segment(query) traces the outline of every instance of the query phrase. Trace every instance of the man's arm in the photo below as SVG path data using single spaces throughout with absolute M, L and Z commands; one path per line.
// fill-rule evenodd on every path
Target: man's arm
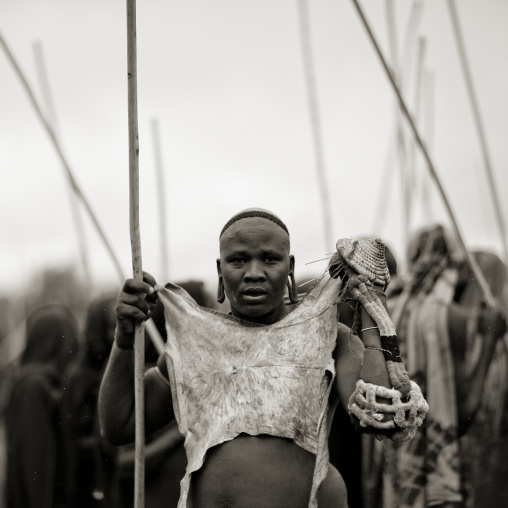
M 116 310 L 117 320 L 114 343 L 105 373 L 100 388 L 98 404 L 101 433 L 107 440 L 116 445 L 124 444 L 134 441 L 135 431 L 134 384 L 134 355 L 133 346 L 135 325 L 150 316 L 150 304 L 153 304 L 155 280 L 148 274 L 144 274 L 144 282 L 127 279 L 118 297 Z M 145 430 L 147 434 L 159 429 L 170 422 L 174 417 L 171 401 L 171 389 L 161 378 L 154 368 L 147 370 L 144 377 L 145 397 Z
M 349 400 L 356 387 L 356 383 L 360 379 L 364 353 L 364 346 L 362 342 L 348 327 L 339 322 L 336 347 L 334 357 L 335 357 L 336 371 L 335 387 L 342 405 L 347 410 Z
M 355 335 L 345 326 L 339 322 L 339 326 L 335 356 L 337 374 L 336 379 L 336 387 L 342 404 L 347 410 L 350 399 L 356 388 L 356 384 L 358 380 L 375 385 L 388 388 L 392 387 L 382 347 L 379 329 L 375 321 L 361 305 L 361 339 Z M 386 298 L 381 288 L 377 288 L 380 302 L 386 310 Z M 376 396 L 376 402 L 381 403 L 391 404 L 391 400 Z M 393 414 L 385 414 L 383 421 L 387 422 L 393 419 Z M 389 435 L 394 432 L 391 428 L 380 432 Z M 358 430 L 372 431 L 370 427 L 365 428 L 358 426 Z

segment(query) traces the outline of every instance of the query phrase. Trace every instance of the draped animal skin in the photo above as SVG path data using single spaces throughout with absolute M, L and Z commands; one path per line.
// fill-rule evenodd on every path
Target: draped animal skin
M 174 411 L 181 431 L 184 435 L 188 462 L 186 474 L 182 481 L 179 508 L 187 507 L 191 474 L 203 467 L 206 451 L 243 433 L 254 435 L 264 434 L 291 439 L 302 448 L 316 455 L 316 462 L 310 498 L 308 507 L 317 507 L 317 491 L 328 471 L 327 422 L 328 398 L 335 374 L 335 367 L 332 355 L 336 344 L 337 330 L 336 307 L 341 281 L 325 275 L 311 293 L 304 298 L 294 311 L 272 325 L 260 325 L 242 321 L 232 316 L 198 306 L 183 289 L 171 284 L 158 292 L 165 309 L 167 335 L 166 358 L 171 384 Z

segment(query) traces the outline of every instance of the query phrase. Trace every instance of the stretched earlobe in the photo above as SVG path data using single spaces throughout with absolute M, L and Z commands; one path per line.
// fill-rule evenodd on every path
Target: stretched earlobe
M 299 302 L 297 290 L 296 280 L 295 279 L 294 273 L 293 271 L 289 273 L 288 278 L 287 286 L 288 288 L 288 295 L 291 303 L 295 304 Z
M 225 293 L 223 280 L 222 276 L 219 276 L 218 286 L 217 295 L 217 302 L 219 303 L 223 303 L 225 300 Z

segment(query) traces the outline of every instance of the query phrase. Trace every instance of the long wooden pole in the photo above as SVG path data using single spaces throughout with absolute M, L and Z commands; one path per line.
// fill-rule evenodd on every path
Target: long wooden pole
M 413 111 L 415 122 L 421 124 L 421 109 L 424 65 L 426 50 L 426 41 L 424 37 L 419 37 L 418 41 L 417 56 L 417 63 L 415 71 L 414 91 L 413 100 Z M 417 147 L 415 143 L 411 143 L 409 148 L 408 161 L 409 174 L 411 175 L 407 197 L 408 201 L 407 209 L 410 217 L 412 216 L 414 208 L 413 208 L 412 204 L 414 200 L 411 198 L 416 197 L 417 179 Z
M 448 0 L 448 4 L 462 68 L 471 105 L 479 138 L 486 173 L 490 192 L 492 199 L 497 223 L 503 246 L 504 258 L 505 263 L 508 264 L 508 248 L 506 234 L 506 228 L 493 174 L 490 156 L 484 127 L 469 65 L 457 11 L 456 5 L 454 0 Z
M 158 120 L 154 118 L 151 122 L 153 142 L 156 175 L 159 215 L 161 258 L 161 276 L 163 281 L 169 280 L 169 272 L 168 267 L 169 261 L 167 237 L 167 224 L 166 217 L 164 171 L 163 168 L 162 155 L 159 126 Z
M 143 280 L 141 247 L 139 221 L 139 149 L 137 103 L 137 56 L 136 33 L 136 0 L 127 0 L 127 51 L 128 73 L 128 108 L 129 140 L 129 201 L 130 233 L 132 257 L 133 276 L 135 280 Z M 144 365 L 145 361 L 144 330 L 143 323 L 136 325 L 134 350 L 135 354 L 135 447 L 134 508 L 144 508 L 144 481 L 145 465 L 144 454 L 145 436 L 144 413 Z
M 327 249 L 336 244 L 333 234 L 332 216 L 325 168 L 324 155 L 318 100 L 315 80 L 313 59 L 311 46 L 310 27 L 307 0 L 298 0 L 300 19 L 301 45 L 309 108 L 311 120 L 315 159 L 322 211 L 324 228 L 324 236 Z
M 4 49 L 6 54 L 21 82 L 39 118 L 46 130 L 51 140 L 75 194 L 81 201 L 85 208 L 115 267 L 120 281 L 123 284 L 125 277 L 117 257 L 90 205 L 74 176 L 70 166 L 64 154 L 54 130 L 44 115 L 40 106 L 36 99 L 31 87 L 2 35 L 0 33 L 0 44 Z M 154 345 L 159 353 L 164 352 L 164 342 L 152 319 L 146 321 L 147 330 Z
M 477 280 L 485 298 L 487 304 L 493 307 L 496 306 L 496 302 L 482 272 L 471 254 L 465 244 L 454 215 L 437 173 L 433 162 L 430 157 L 409 110 L 399 88 L 376 39 L 363 11 L 358 0 L 352 0 L 357 11 L 377 54 L 390 82 L 399 102 L 400 108 L 408 123 L 417 144 L 426 162 L 429 171 L 435 183 L 450 218 L 456 237 L 470 267 Z
M 409 192 L 409 184 L 411 177 L 407 154 L 406 138 L 402 116 L 399 107 L 395 103 L 395 119 L 396 143 L 399 167 L 400 187 L 402 207 L 402 213 L 400 214 L 403 252 L 406 253 L 408 243 L 410 223 L 410 202 L 408 198 Z M 394 78 L 402 89 L 405 84 L 402 75 L 399 63 L 397 28 L 395 18 L 394 5 L 393 0 L 385 0 L 385 8 L 391 65 L 394 74 Z M 404 266 L 408 265 L 404 255 Z
M 386 198 L 391 188 L 391 175 L 395 157 L 395 149 L 399 148 L 399 156 L 402 156 L 400 145 L 399 128 L 399 118 L 396 114 L 394 118 L 394 123 L 391 129 L 391 137 L 389 141 L 387 154 L 385 160 L 383 174 L 378 196 L 377 205 L 375 208 L 375 217 L 373 223 L 373 231 L 379 231 L 386 215 Z M 414 0 L 411 9 L 405 31 L 401 62 L 401 70 L 399 80 L 399 85 L 403 89 L 409 78 L 413 54 L 412 51 L 416 37 L 419 24 L 421 20 L 423 11 L 423 4 L 421 0 Z M 395 146 L 397 141 L 397 147 Z
M 44 126 L 52 142 L 70 183 L 72 188 L 84 206 L 114 264 L 120 281 L 123 283 L 124 277 L 118 259 L 113 250 L 89 203 L 78 184 L 74 176 L 70 166 L 64 154 L 54 130 L 46 118 L 25 76 L 2 35 L 0 33 L 0 45 L 2 45 L 8 59 L 13 67 L 28 95 L 37 115 Z
M 46 112 L 46 117 L 52 126 L 60 145 L 62 145 L 61 136 L 59 131 L 57 117 L 51 92 L 47 73 L 45 63 L 42 44 L 39 40 L 33 46 L 36 67 Z M 86 246 L 86 239 L 82 219 L 75 198 L 75 194 L 70 184 L 67 179 L 69 193 L 71 210 L 75 227 L 79 247 L 80 257 L 87 288 L 90 292 L 92 287 L 92 282 Z
M 434 114 L 434 75 L 431 71 L 426 71 L 424 77 L 425 87 L 425 96 L 424 100 L 425 106 L 425 137 L 427 150 L 432 154 L 433 140 Z M 423 214 L 424 218 L 427 222 L 431 220 L 432 216 L 431 195 L 429 182 L 426 174 L 422 174 L 421 185 L 421 197 L 423 205 Z

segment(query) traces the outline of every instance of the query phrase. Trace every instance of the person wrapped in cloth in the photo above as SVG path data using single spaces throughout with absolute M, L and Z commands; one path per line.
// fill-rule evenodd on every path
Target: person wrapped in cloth
M 410 382 L 397 356 L 396 339 L 386 315 L 384 289 L 389 280 L 381 241 L 345 244 L 338 241 L 336 255 L 314 289 L 298 302 L 288 228 L 275 214 L 258 208 L 241 211 L 227 222 L 220 235 L 220 257 L 217 261 L 219 303 L 228 298 L 231 309 L 230 315 L 199 307 L 184 290 L 174 285 L 158 286 L 152 276 L 146 273 L 143 281 L 127 280 L 118 297 L 115 342 L 99 395 L 99 411 L 103 435 L 117 445 L 134 440 L 134 370 L 133 335 L 135 324 L 146 318 L 157 296 L 164 304 L 168 337 L 165 353 L 154 368 L 145 373 L 145 432 L 152 432 L 175 418 L 184 437 L 188 463 L 181 485 L 180 507 L 317 507 L 347 507 L 347 494 L 341 475 L 328 462 L 327 436 L 337 403 L 348 406 L 359 430 L 372 431 L 381 438 L 410 439 L 428 409 L 416 385 Z M 362 340 L 337 321 L 337 302 L 346 296 L 357 299 Z M 365 249 L 374 255 L 361 274 L 354 263 Z M 285 305 L 286 288 L 291 304 Z

